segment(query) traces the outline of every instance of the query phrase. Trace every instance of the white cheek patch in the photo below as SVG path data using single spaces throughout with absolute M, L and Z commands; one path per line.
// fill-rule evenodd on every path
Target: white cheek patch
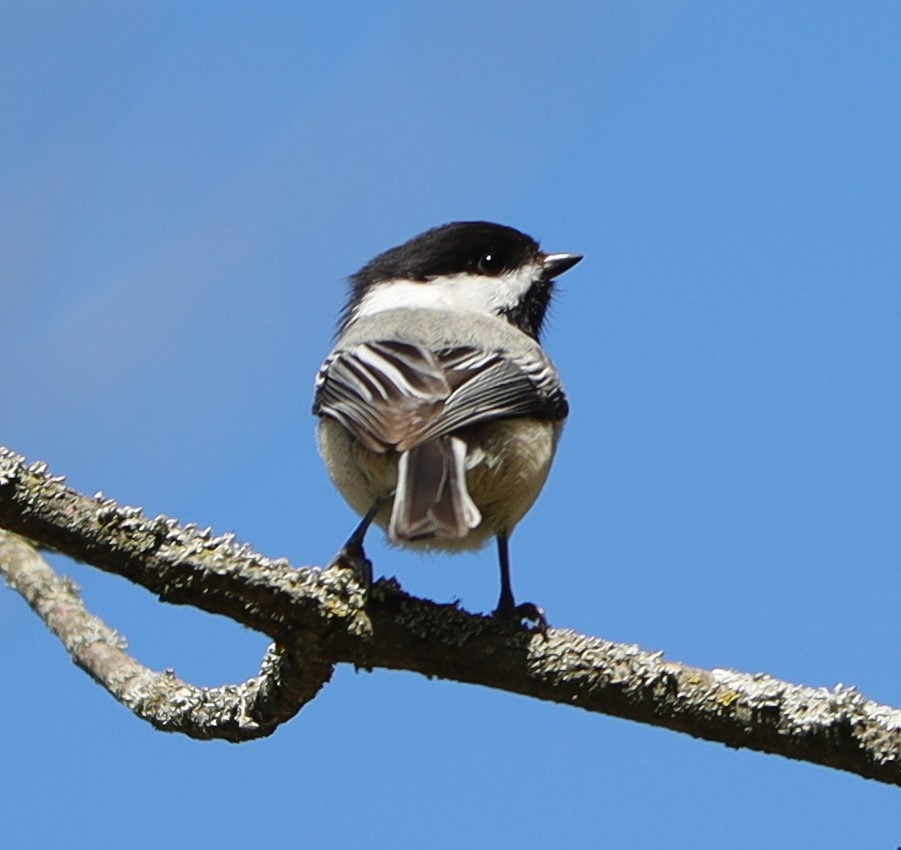
M 526 293 L 541 275 L 541 266 L 535 262 L 498 277 L 492 277 L 470 274 L 460 274 L 436 278 L 430 281 L 395 280 L 377 284 L 368 291 L 353 312 L 353 317 L 357 318 L 399 308 L 447 310 L 478 313 L 495 316 L 519 304 Z

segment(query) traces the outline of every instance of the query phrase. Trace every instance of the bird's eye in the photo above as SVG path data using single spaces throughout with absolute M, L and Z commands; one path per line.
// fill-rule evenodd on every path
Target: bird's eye
M 500 256 L 494 253 L 485 253 L 480 258 L 477 264 L 477 269 L 479 273 L 487 275 L 494 275 L 499 273 L 503 267 L 503 262 Z

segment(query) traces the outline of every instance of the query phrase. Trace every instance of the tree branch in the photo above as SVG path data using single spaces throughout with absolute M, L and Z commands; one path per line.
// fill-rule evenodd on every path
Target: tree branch
M 0 526 L 133 581 L 157 593 L 164 601 L 197 606 L 268 634 L 277 640 L 272 672 L 265 662 L 259 678 L 236 688 L 271 695 L 278 709 L 263 710 L 269 721 L 233 709 L 217 710 L 199 696 L 229 689 L 190 690 L 188 715 L 197 737 L 202 727 L 214 735 L 217 722 L 235 730 L 246 715 L 267 732 L 289 717 L 327 681 L 332 663 L 344 662 L 367 668 L 383 667 L 495 688 L 661 726 L 734 747 L 745 747 L 840 769 L 901 786 L 901 711 L 869 701 L 852 688 L 812 688 L 785 683 L 768 676 L 717 669 L 709 671 L 665 660 L 661 654 L 553 628 L 546 639 L 517 626 L 406 595 L 393 580 L 377 582 L 364 612 L 359 588 L 348 571 L 292 568 L 286 563 L 261 557 L 229 536 L 219 537 L 164 517 L 148 520 L 135 508 L 120 507 L 99 495 L 93 499 L 66 488 L 62 480 L 49 477 L 43 464 L 26 465 L 21 457 L 0 448 Z M 156 725 L 181 732 L 192 725 L 185 719 Z M 8 547 L 0 549 L 0 568 L 10 573 Z M 178 713 L 177 705 L 167 705 L 156 718 Z M 279 682 L 286 668 L 293 683 L 289 688 Z M 177 695 L 190 686 L 178 683 L 170 693 Z M 205 727 L 207 709 L 215 722 Z
M 236 742 L 268 735 L 310 701 L 331 676 L 333 666 L 314 659 L 302 665 L 295 653 L 270 645 L 257 676 L 241 684 L 212 688 L 195 687 L 179 679 L 170 671 L 159 673 L 142 666 L 125 652 L 125 639 L 99 619 L 86 611 L 74 583 L 57 575 L 25 540 L 0 530 L 0 567 L 10 587 L 19 592 L 66 649 L 75 663 L 140 718 L 164 731 L 179 732 L 198 739 L 221 738 Z

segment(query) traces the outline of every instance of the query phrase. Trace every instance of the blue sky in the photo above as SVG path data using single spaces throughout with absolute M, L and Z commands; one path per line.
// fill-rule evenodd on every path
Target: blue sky
M 554 251 L 581 251 L 585 261 L 564 277 L 545 340 L 570 393 L 572 413 L 547 489 L 511 541 L 516 594 L 544 605 L 553 624 L 659 651 L 687 663 L 762 672 L 809 685 L 853 684 L 874 700 L 901 706 L 898 600 L 901 595 L 901 333 L 901 6 L 895 3 L 460 3 L 198 4 L 5 4 L 0 15 L 0 350 L 5 368 L 0 441 L 66 475 L 73 487 L 226 531 L 296 565 L 326 563 L 356 521 L 328 482 L 314 448 L 310 390 L 344 295 L 344 278 L 378 252 L 442 221 L 481 217 L 521 227 Z M 15 594 L 0 592 L 0 673 L 3 679 L 0 803 L 5 840 L 15 848 L 304 845 L 422 847 L 891 847 L 901 844 L 898 790 L 822 768 L 722 747 L 649 727 L 411 674 L 341 670 L 314 703 L 268 740 L 238 746 L 165 736 L 136 720 L 77 669 Z M 89 607 L 126 635 L 138 659 L 205 685 L 252 676 L 267 641 L 226 621 L 160 603 L 122 580 L 54 558 L 82 587 Z M 375 566 L 414 593 L 484 611 L 497 601 L 494 551 L 446 559 L 390 550 L 372 535 Z

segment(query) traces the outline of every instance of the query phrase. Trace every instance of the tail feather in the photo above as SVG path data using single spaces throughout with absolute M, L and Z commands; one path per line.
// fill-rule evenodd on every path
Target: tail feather
M 401 453 L 398 464 L 398 480 L 389 527 L 389 537 L 396 542 L 423 540 L 433 537 L 462 538 L 481 523 L 481 514 L 469 495 L 466 483 L 466 442 L 456 437 L 446 436 L 422 444 Z

